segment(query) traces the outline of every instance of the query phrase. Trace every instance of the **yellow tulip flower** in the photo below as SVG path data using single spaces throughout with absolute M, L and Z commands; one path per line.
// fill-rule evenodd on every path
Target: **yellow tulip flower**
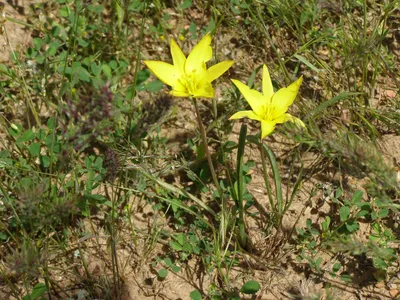
M 173 64 L 166 63 L 161 61 L 144 61 L 145 65 L 150 69 L 150 71 L 164 83 L 172 87 L 171 95 L 178 97 L 187 97 L 189 96 L 197 98 L 199 97 L 212 98 L 216 95 L 211 83 L 228 70 L 235 61 L 223 61 L 207 69 L 205 64 L 212 59 L 211 34 L 206 34 L 203 38 L 193 49 L 190 53 L 187 58 L 173 39 L 170 43 L 170 48 Z
M 305 127 L 304 123 L 299 119 L 287 113 L 289 107 L 295 99 L 298 93 L 299 88 L 302 82 L 302 77 L 301 77 L 286 88 L 282 88 L 275 93 L 274 92 L 272 83 L 268 69 L 264 64 L 263 69 L 262 87 L 263 93 L 257 91 L 248 87 L 248 86 L 237 80 L 232 79 L 232 81 L 239 90 L 249 104 L 252 110 L 240 111 L 231 116 L 229 120 L 238 119 L 245 117 L 262 122 L 261 123 L 261 140 L 272 133 L 275 128 L 276 124 L 280 124 L 289 121 L 293 122 L 301 127 Z

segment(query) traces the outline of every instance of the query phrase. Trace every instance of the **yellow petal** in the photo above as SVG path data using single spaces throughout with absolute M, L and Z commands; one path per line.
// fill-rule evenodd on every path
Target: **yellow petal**
M 296 97 L 298 93 L 298 91 L 302 82 L 302 77 L 301 77 L 296 81 L 294 82 L 286 88 L 283 88 L 279 90 L 273 95 L 272 100 L 272 105 L 275 109 L 274 115 L 277 116 L 283 115 L 287 111 L 289 106 L 292 105 L 292 104 Z
M 240 111 L 231 116 L 229 119 L 230 120 L 238 119 L 246 117 L 250 119 L 257 120 L 257 121 L 261 121 L 261 118 L 255 114 L 252 110 L 249 110 L 245 111 Z
M 294 123 L 297 127 L 301 128 L 305 128 L 306 127 L 302 120 L 300 120 L 300 119 L 289 114 L 285 114 L 284 117 L 284 121 L 281 123 L 288 122 L 288 121 Z
M 264 96 L 259 92 L 255 90 L 251 89 L 246 85 L 239 81 L 234 79 L 231 80 L 239 90 L 251 107 L 254 112 L 259 116 L 264 116 L 265 112 L 265 107 L 266 101 Z
M 211 35 L 208 32 L 199 43 L 192 50 L 187 58 L 185 65 L 185 71 L 188 76 L 195 74 L 198 70 L 202 68 L 205 63 L 212 59 Z
M 176 97 L 186 97 L 190 96 L 190 94 L 186 92 L 182 91 L 173 90 L 169 93 L 173 96 Z
M 164 62 L 158 61 L 144 61 L 144 63 L 156 77 L 164 83 L 172 87 L 178 84 L 178 79 L 181 77 L 181 73 L 172 65 Z
M 275 128 L 276 123 L 275 122 L 262 120 L 261 123 L 261 139 L 263 139 L 267 136 L 271 134 Z
M 271 99 L 274 93 L 273 87 L 269 71 L 266 65 L 264 64 L 263 66 L 262 83 L 263 94 L 269 102 Z
M 281 115 L 278 117 L 273 119 L 273 123 L 274 122 L 278 124 L 281 124 L 287 122 L 287 121 L 291 121 L 293 117 L 290 114 L 286 113 L 282 115 Z
M 174 40 L 171 40 L 170 43 L 170 49 L 173 61 L 174 66 L 177 67 L 180 72 L 184 73 L 184 68 L 186 60 L 186 58 L 184 54 L 180 48 Z
M 224 61 L 210 67 L 207 71 L 207 80 L 210 82 L 214 81 L 216 79 L 226 72 L 233 64 L 235 62 L 231 60 L 229 61 Z
M 215 92 L 210 82 L 209 82 L 206 81 L 198 85 L 198 88 L 194 91 L 192 96 L 196 98 L 204 97 L 207 98 L 214 98 L 215 94 Z

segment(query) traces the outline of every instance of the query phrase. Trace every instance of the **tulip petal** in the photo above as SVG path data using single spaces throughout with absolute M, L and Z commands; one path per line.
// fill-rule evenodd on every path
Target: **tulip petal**
M 239 90 L 249 104 L 256 115 L 260 116 L 264 116 L 265 114 L 265 97 L 259 92 L 255 90 L 251 89 L 246 85 L 239 81 L 234 79 L 231 80 Z
M 186 60 L 186 56 L 184 54 L 181 49 L 174 40 L 171 40 L 170 43 L 170 48 L 171 54 L 173 61 L 174 66 L 177 67 L 180 72 L 184 73 L 184 68 Z
M 202 83 L 201 83 L 193 93 L 193 97 L 198 98 L 202 97 L 209 98 L 214 98 L 215 94 L 215 92 L 210 82 L 206 81 Z
M 237 112 L 229 118 L 229 120 L 240 119 L 246 117 L 253 120 L 261 121 L 261 118 L 255 114 L 252 110 L 248 110 L 244 111 L 241 111 Z
M 181 74 L 176 67 L 170 64 L 164 62 L 158 61 L 144 61 L 144 63 L 156 77 L 164 83 L 168 85 L 173 87 L 180 83 L 178 83 L 178 81 L 181 76 Z
M 268 121 L 262 120 L 261 123 L 261 139 L 263 139 L 267 136 L 269 135 L 274 131 L 276 123 L 272 121 Z
M 272 99 L 272 103 L 271 103 L 274 108 L 274 117 L 278 117 L 286 113 L 286 112 L 295 99 L 298 93 L 298 91 L 302 82 L 302 77 L 301 77 L 296 81 L 294 82 L 286 88 L 283 88 L 279 90 L 273 95 Z
M 282 116 L 282 121 L 280 120 L 273 120 L 276 121 L 277 123 L 291 122 L 294 123 L 297 127 L 301 128 L 305 128 L 306 127 L 302 120 L 287 113 Z
M 171 93 L 170 94 L 175 97 L 187 97 L 191 95 L 185 91 L 181 91 L 173 90 L 169 92 Z
M 274 122 L 278 124 L 280 124 L 290 121 L 294 118 L 293 116 L 287 113 L 286 113 L 282 115 L 277 118 L 273 119 Z
M 235 62 L 231 60 L 229 61 L 224 61 L 210 67 L 207 71 L 207 80 L 210 82 L 214 81 L 216 79 L 226 72 L 233 64 Z
M 205 68 L 205 63 L 212 59 L 211 35 L 208 32 L 203 38 L 192 50 L 188 56 L 186 60 L 185 67 L 185 71 L 188 76 L 192 75 L 192 74 L 196 76 L 200 69 Z
M 274 91 L 270 75 L 269 71 L 266 65 L 264 64 L 263 66 L 262 83 L 263 94 L 269 102 L 270 101 L 271 101 L 273 94 L 274 96 Z

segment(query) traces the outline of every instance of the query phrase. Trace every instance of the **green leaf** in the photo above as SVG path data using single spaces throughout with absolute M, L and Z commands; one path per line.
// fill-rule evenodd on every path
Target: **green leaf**
M 189 295 L 192 300 L 202 300 L 202 296 L 200 292 L 198 290 L 194 290 L 189 294 L 191 295 Z
M 14 74 L 12 70 L 5 65 L 4 64 L 0 64 L 0 74 L 2 74 L 12 78 L 14 78 Z
M 335 192 L 335 198 L 338 199 L 341 197 L 342 193 L 342 189 L 338 188 Z
M 164 259 L 164 263 L 169 267 L 173 265 L 173 264 L 172 260 L 168 257 L 169 258 Z
M 51 30 L 51 34 L 55 37 L 57 37 L 60 33 L 61 30 L 59 26 L 55 25 L 57 26 L 53 26 Z
M 29 129 L 25 131 L 19 140 L 19 142 L 27 142 L 33 140 L 35 136 L 33 132 L 31 132 L 33 131 Z
M 69 15 L 69 6 L 62 6 L 59 10 L 59 15 L 62 17 L 67 18 Z
M 192 0 L 184 0 L 183 3 L 178 6 L 180 10 L 181 9 L 185 9 L 190 8 L 192 4 Z
M 186 236 L 182 233 L 180 233 L 175 237 L 178 243 L 183 246 L 184 245 L 186 244 L 187 240 L 186 241 Z
M 350 214 L 350 208 L 347 206 L 342 206 L 340 209 L 339 213 L 340 215 L 340 219 L 342 222 L 347 220 Z
M 328 216 L 326 216 L 325 220 L 321 223 L 322 227 L 322 230 L 325 232 L 329 230 L 329 224 L 330 226 L 331 218 Z
M 147 80 L 150 76 L 151 73 L 150 72 L 148 69 L 143 69 L 145 70 L 142 70 L 137 73 L 136 80 L 136 84 L 138 85 L 142 83 Z
M 244 293 L 245 294 L 253 294 L 257 293 L 260 289 L 261 288 L 260 284 L 256 281 L 254 280 L 250 280 L 244 284 L 240 290 L 240 292 Z
M 7 233 L 3 232 L 0 232 L 0 239 L 4 241 L 7 240 L 8 236 Z
M 124 9 L 123 8 L 119 3 L 119 1 L 114 0 L 115 7 L 117 14 L 117 24 L 119 29 L 121 29 L 122 24 L 124 19 L 125 13 Z
M 332 268 L 332 271 L 336 273 L 337 272 L 339 271 L 342 266 L 340 262 L 338 262 L 334 264 Z
M 34 48 L 39 51 L 41 50 L 43 43 L 42 39 L 38 38 L 34 38 L 33 41 Z
M 348 222 L 345 224 L 347 230 L 351 233 L 352 233 L 356 231 L 359 229 L 359 223 L 353 220 L 354 221 Z
M 102 65 L 102 70 L 105 76 L 109 79 L 112 77 L 112 71 L 109 65 L 105 64 Z
M 38 54 L 40 55 L 36 56 L 35 61 L 39 64 L 43 64 L 43 63 L 45 59 L 44 55 L 42 54 Z
M 322 257 L 318 257 L 316 261 L 315 262 L 315 266 L 318 271 L 320 270 L 320 266 L 322 262 Z
M 41 145 L 38 143 L 32 143 L 29 148 L 30 155 L 34 157 L 38 157 L 40 155 Z
M 352 278 L 350 274 L 342 274 L 340 277 L 341 280 L 345 282 L 351 282 L 352 280 Z
M 368 215 L 369 213 L 370 212 L 366 210 L 363 210 L 359 211 L 356 215 L 356 217 L 364 217 Z
M 78 39 L 78 44 L 84 48 L 86 48 L 89 44 L 90 43 L 81 38 Z
M 42 296 L 47 292 L 47 288 L 45 284 L 43 283 L 39 283 L 35 285 L 30 295 L 28 295 L 21 298 L 24 300 L 35 300 Z
M 358 202 L 362 199 L 363 195 L 363 192 L 359 190 L 357 190 L 353 195 L 352 199 L 352 203 L 354 203 L 354 204 Z
M 21 178 L 21 180 L 19 182 L 20 186 L 26 190 L 28 190 L 32 185 L 32 180 L 28 177 L 23 177 L 25 178 Z
M 85 68 L 81 67 L 79 73 L 78 72 L 79 76 L 79 79 L 86 82 L 90 82 L 90 75 L 89 73 Z
M 48 119 L 47 124 L 48 128 L 50 129 L 54 129 L 54 118 L 52 117 Z
M 90 65 L 90 67 L 92 74 L 96 77 L 100 75 L 102 68 L 99 64 L 98 66 L 95 62 L 92 62 Z
M 113 70 L 117 69 L 118 65 L 118 64 L 115 60 L 111 60 L 108 64 L 111 68 Z
M 158 272 L 158 277 L 160 277 L 162 279 L 166 278 L 168 274 L 168 270 L 164 269 L 160 269 Z
M 162 82 L 158 80 L 153 80 L 155 81 L 149 82 L 149 83 L 145 85 L 144 89 L 150 92 L 156 92 L 162 89 L 163 85 L 163 83 Z
M 388 216 L 389 214 L 389 210 L 386 208 L 382 208 L 384 209 L 379 210 L 377 215 L 378 215 L 379 218 L 384 218 Z
M 10 152 L 9 152 L 6 150 L 0 150 L 0 157 L 3 158 L 10 157 Z
M 30 46 L 27 50 L 27 56 L 30 58 L 35 58 L 37 56 L 38 52 L 32 48 Z
M 180 272 L 181 268 L 179 266 L 173 265 L 172 264 L 171 269 L 172 271 L 176 273 L 179 272 Z
M 300 61 L 307 66 L 312 70 L 318 73 L 322 71 L 323 70 L 319 69 L 310 62 L 304 57 L 300 55 L 296 54 L 294 54 L 294 58 L 295 57 Z
M 176 251 L 182 251 L 183 249 L 183 247 L 178 243 L 174 241 L 170 241 L 169 244 L 172 249 Z
M 342 92 L 337 96 L 328 100 L 323 102 L 316 107 L 310 112 L 307 115 L 304 119 L 305 121 L 320 113 L 322 111 L 323 111 L 329 107 L 345 99 L 361 94 L 362 93 L 350 92 Z
M 91 4 L 87 6 L 88 10 L 93 12 L 99 14 L 104 10 L 104 7 L 101 5 L 99 5 Z
M 53 56 L 55 55 L 58 49 L 61 45 L 61 43 L 57 41 L 54 41 L 49 44 L 49 48 L 47 49 L 46 53 L 48 57 Z
M 48 168 L 50 165 L 50 157 L 46 155 L 42 156 L 40 158 L 41 165 L 45 168 Z

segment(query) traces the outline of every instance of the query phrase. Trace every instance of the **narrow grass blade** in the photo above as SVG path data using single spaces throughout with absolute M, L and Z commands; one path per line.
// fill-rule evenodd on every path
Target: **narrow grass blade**
M 132 168 L 138 171 L 143 175 L 160 186 L 172 192 L 177 194 L 188 198 L 197 204 L 202 208 L 210 213 L 214 216 L 216 216 L 216 213 L 208 206 L 201 200 L 195 196 L 182 189 L 180 189 L 160 179 L 155 178 L 154 176 L 144 170 L 142 167 L 136 165 Z
M 294 54 L 294 57 L 298 59 L 299 61 L 303 63 L 307 66 L 312 70 L 318 73 L 322 71 L 323 70 L 319 69 L 310 62 L 304 57 L 300 55 L 296 54 Z
M 282 188 L 281 179 L 278 166 L 274 155 L 272 151 L 269 147 L 264 144 L 263 143 L 264 151 L 267 156 L 271 166 L 274 179 L 275 186 L 275 190 L 277 205 L 277 212 L 280 218 L 283 212 L 283 203 Z
M 342 92 L 344 93 L 340 93 L 339 95 L 328 100 L 323 102 L 312 110 L 309 113 L 304 119 L 305 120 L 307 120 L 316 115 L 322 111 L 335 104 L 339 102 L 352 96 L 355 96 L 360 94 L 362 93 L 352 92 Z

